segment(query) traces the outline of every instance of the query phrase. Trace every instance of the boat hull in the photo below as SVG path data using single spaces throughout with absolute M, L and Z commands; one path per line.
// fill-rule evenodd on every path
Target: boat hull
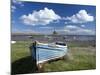
M 55 60 L 55 59 L 61 58 L 61 57 L 65 56 L 67 53 L 68 49 L 67 49 L 67 46 L 54 46 L 53 47 L 48 45 L 48 44 L 39 44 L 35 46 L 35 48 L 34 48 L 34 44 L 32 48 L 32 51 L 31 52 L 32 52 L 32 58 L 36 60 L 36 64 L 40 64 L 40 63 L 43 63 L 51 60 Z M 36 50 L 35 50 L 36 49 Z

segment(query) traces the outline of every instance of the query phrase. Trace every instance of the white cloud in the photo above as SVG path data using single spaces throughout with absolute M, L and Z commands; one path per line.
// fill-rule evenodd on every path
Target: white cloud
M 14 12 L 16 8 L 16 7 L 12 5 L 11 7 L 11 11 Z
M 22 6 L 20 7 L 24 6 L 23 2 L 21 1 L 16 0 L 12 0 L 11 12 L 12 11 L 13 12 L 17 9 L 16 6 L 17 5 Z
M 65 27 L 65 28 L 70 29 L 79 29 L 79 27 L 72 25 L 68 25 L 66 26 Z
M 95 30 L 82 28 L 75 25 L 66 25 L 63 29 L 59 30 L 58 31 L 63 34 L 71 34 L 74 35 L 72 34 L 79 35 L 95 35 Z
M 81 25 L 81 27 L 85 27 L 85 25 Z
M 61 17 L 55 13 L 52 9 L 44 8 L 43 10 L 35 11 L 32 12 L 34 13 L 30 13 L 27 15 L 22 15 L 20 18 L 24 24 L 29 25 L 34 25 L 32 26 L 37 25 L 46 25 L 54 21 L 61 19 Z
M 45 29 L 53 29 L 53 27 L 50 27 L 46 26 L 44 27 L 40 27 L 38 28 Z
M 10 22 L 13 24 L 15 24 L 15 21 L 13 20 Z
M 66 18 L 66 20 L 68 20 L 73 23 L 83 23 L 90 22 L 94 21 L 94 16 L 93 16 L 89 14 L 88 14 L 86 10 L 80 10 L 79 12 L 71 16 Z M 64 17 L 64 19 L 65 19 L 65 18 Z
M 65 22 L 65 24 L 68 24 L 68 22 Z
M 21 1 L 16 0 L 12 0 L 13 3 L 15 4 L 19 4 L 20 6 L 24 6 L 23 2 Z
M 21 4 L 21 2 L 17 0 L 12 0 L 13 3 L 17 4 Z

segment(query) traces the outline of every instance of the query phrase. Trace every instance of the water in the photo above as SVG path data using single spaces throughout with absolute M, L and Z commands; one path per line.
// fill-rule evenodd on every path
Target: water
M 28 40 L 32 41 L 37 40 L 41 42 L 42 40 L 42 42 L 47 41 L 51 42 L 54 41 L 76 41 L 74 40 L 78 41 L 76 40 L 83 41 L 93 41 L 97 38 L 96 37 L 95 35 L 59 35 L 55 36 L 49 35 L 46 37 L 43 35 L 38 35 L 34 36 L 30 35 L 12 35 L 11 38 L 11 40 L 18 41 L 24 41 Z M 31 36 L 33 37 L 30 37 Z

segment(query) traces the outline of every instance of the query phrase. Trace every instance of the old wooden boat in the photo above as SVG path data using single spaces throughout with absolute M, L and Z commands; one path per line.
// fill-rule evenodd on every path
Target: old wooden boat
M 42 64 L 48 61 L 49 61 L 53 60 L 58 59 L 66 55 L 68 51 L 67 46 L 66 44 L 61 42 L 51 43 L 43 43 L 35 42 L 31 45 L 30 49 L 31 51 L 32 59 L 36 62 L 36 66 L 37 64 L 40 68 L 42 66 L 39 64 Z

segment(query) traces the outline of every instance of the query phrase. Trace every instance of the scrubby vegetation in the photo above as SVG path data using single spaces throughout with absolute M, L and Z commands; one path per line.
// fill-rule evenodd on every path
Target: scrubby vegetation
M 44 66 L 44 70 L 41 72 L 49 72 L 62 71 L 66 71 L 81 70 L 95 69 L 96 67 L 96 57 L 95 42 L 87 42 L 89 43 L 85 42 L 66 42 L 68 43 L 68 47 L 69 51 L 67 56 L 66 56 L 64 60 L 52 61 L 54 62 L 46 63 Z M 11 50 L 11 62 L 12 68 L 11 66 L 12 72 L 12 74 L 29 73 L 34 73 L 34 68 L 32 59 L 31 59 L 29 47 L 31 43 L 30 41 L 17 41 L 17 43 L 13 44 L 12 43 Z

